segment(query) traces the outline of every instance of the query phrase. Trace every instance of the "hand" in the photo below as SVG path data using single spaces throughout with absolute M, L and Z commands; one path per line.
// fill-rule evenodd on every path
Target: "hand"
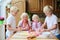
M 15 31 L 21 31 L 21 28 L 19 27 L 15 29 L 17 30 Z
M 39 30 L 39 32 L 44 32 L 45 30 L 46 29 L 43 29 Z

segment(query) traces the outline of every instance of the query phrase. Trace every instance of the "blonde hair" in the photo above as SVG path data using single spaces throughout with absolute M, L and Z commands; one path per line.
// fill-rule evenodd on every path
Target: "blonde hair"
M 38 17 L 38 22 L 39 20 L 39 16 L 35 14 L 32 16 L 32 20 L 35 20 L 36 17 Z
M 52 12 L 53 11 L 53 7 L 52 6 L 46 5 L 45 7 L 44 5 L 43 12 L 46 12 L 51 11 Z
M 20 16 L 21 19 L 23 19 L 23 17 L 27 16 L 29 18 L 28 14 L 25 12 L 21 14 L 23 15 Z
M 18 9 L 16 6 L 12 6 L 10 9 L 10 13 L 12 11 L 16 11 L 17 13 Z

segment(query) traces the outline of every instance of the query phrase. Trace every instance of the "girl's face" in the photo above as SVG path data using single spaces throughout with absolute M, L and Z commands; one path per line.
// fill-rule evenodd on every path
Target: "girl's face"
M 24 15 L 23 20 L 25 23 L 28 21 L 28 17 L 26 16 L 25 17 Z
M 23 18 L 24 20 L 28 20 L 28 16 L 24 16 Z
M 18 12 L 19 11 L 12 11 L 13 15 L 16 16 Z
M 38 22 L 38 17 L 34 17 L 34 20 L 32 21 Z

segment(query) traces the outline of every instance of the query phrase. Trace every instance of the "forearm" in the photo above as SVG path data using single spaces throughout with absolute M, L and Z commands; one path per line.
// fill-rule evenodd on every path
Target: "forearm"
M 56 29 L 57 27 L 57 25 L 53 25 L 52 28 L 46 29 L 44 30 L 47 31 L 51 31 Z
M 44 23 L 41 28 L 44 28 L 45 27 Z
M 46 25 L 45 23 L 43 24 L 42 24 L 41 28 L 44 29 Z
M 9 27 L 8 30 L 15 31 L 17 29 L 15 28 Z
M 53 25 L 55 26 L 51 26 L 53 27 L 48 30 L 53 30 L 57 28 L 57 25 Z
M 17 28 L 12 28 L 11 25 L 7 25 L 7 29 L 10 30 L 15 30 Z

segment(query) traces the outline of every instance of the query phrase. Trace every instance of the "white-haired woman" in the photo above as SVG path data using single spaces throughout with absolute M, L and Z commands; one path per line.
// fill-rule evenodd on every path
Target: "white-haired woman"
M 21 18 L 21 19 L 18 24 L 18 29 L 22 31 L 29 31 L 29 30 L 31 27 L 31 23 L 29 19 L 29 17 L 27 13 L 22 13 Z
M 45 27 L 45 25 L 47 25 L 47 29 L 44 29 L 44 32 L 45 31 L 49 31 L 53 33 L 55 36 L 56 34 L 56 37 L 60 39 L 60 35 L 58 25 L 58 20 L 57 16 L 53 14 L 53 7 L 48 5 L 43 8 L 43 12 L 44 12 L 46 16 L 44 24 L 42 25 L 43 29 Z
M 7 38 L 13 34 L 16 30 L 16 24 L 15 17 L 18 11 L 18 8 L 16 6 L 12 6 L 10 9 L 10 14 L 7 19 L 7 26 L 6 37 Z

